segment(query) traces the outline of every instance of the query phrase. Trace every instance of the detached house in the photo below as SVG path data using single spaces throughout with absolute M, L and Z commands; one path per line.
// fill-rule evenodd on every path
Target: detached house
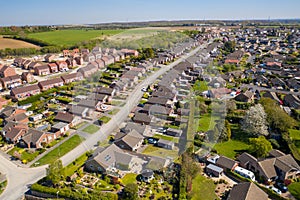
M 51 62 L 55 59 L 55 55 L 51 54 L 47 54 L 44 58 L 45 61 L 47 62 Z
M 247 91 L 243 93 L 238 94 L 235 98 L 235 100 L 241 102 L 245 102 L 249 103 L 254 101 L 254 94 L 253 92 L 248 90 L 249 91 Z
M 33 129 L 29 129 L 26 133 L 22 138 L 20 141 L 20 143 L 21 145 L 26 147 L 27 148 L 43 148 L 43 145 L 48 143 L 47 134 L 41 131 L 40 131 Z
M 0 76 L 1 78 L 6 77 L 14 76 L 17 75 L 14 68 L 10 67 L 6 65 L 0 68 Z
M 49 63 L 48 66 L 50 70 L 51 73 L 57 73 L 58 71 L 58 67 L 56 63 Z
M 50 73 L 50 69 L 48 65 L 41 65 L 36 67 L 35 66 L 34 71 L 35 75 L 44 76 L 49 75 Z
M 245 182 L 237 184 L 233 187 L 228 196 L 227 200 L 268 200 L 268 194 L 266 193 L 252 182 Z
M 21 76 L 22 81 L 26 81 L 26 83 L 31 83 L 35 81 L 35 79 L 32 73 L 30 72 L 23 72 Z
M 5 88 L 14 88 L 20 86 L 22 83 L 21 79 L 19 75 L 13 75 L 15 76 L 10 76 L 2 78 L 0 78 L 0 82 L 2 83 L 2 87 Z
M 135 130 L 132 130 L 123 137 L 114 143 L 122 149 L 123 149 L 131 151 L 137 151 L 137 149 L 141 147 L 142 143 L 143 143 L 144 137 Z
M 89 77 L 93 74 L 98 71 L 98 70 L 97 66 L 96 66 L 89 64 L 85 67 L 80 68 L 77 72 L 80 72 L 85 78 Z
M 55 79 L 51 79 L 44 81 L 39 82 L 38 85 L 42 91 L 43 91 L 56 87 L 63 86 L 64 84 L 63 80 L 60 78 L 53 78 Z
M 65 84 L 66 84 L 77 81 L 83 80 L 83 75 L 81 73 L 77 72 L 75 73 L 69 74 L 61 76 L 61 77 Z

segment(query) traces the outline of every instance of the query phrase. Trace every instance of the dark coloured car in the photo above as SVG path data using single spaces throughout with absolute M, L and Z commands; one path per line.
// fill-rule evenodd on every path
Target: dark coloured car
M 277 182 L 276 185 L 280 190 L 284 193 L 288 191 L 288 189 L 283 183 L 279 182 Z

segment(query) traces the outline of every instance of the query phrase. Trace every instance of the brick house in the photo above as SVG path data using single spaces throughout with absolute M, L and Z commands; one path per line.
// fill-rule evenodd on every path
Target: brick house
M 42 91 L 43 91 L 56 87 L 63 86 L 64 84 L 63 79 L 59 78 L 56 78 L 52 79 L 44 81 L 39 82 L 38 85 Z
M 58 66 L 58 70 L 61 71 L 67 71 L 68 69 L 68 65 L 66 61 L 56 61 L 56 65 Z
M 47 62 L 51 62 L 55 59 L 55 55 L 51 54 L 47 54 L 44 58 L 45 61 Z
M 31 85 L 17 88 L 13 88 L 10 93 L 10 95 L 14 98 L 20 100 L 18 99 L 22 99 L 32 95 L 39 94 L 41 90 L 40 91 L 40 87 L 36 84 L 35 85 Z
M 77 81 L 83 80 L 83 75 L 81 73 L 77 72 L 75 73 L 69 74 L 61 76 L 61 77 L 65 84 Z
M 34 68 L 34 71 L 35 75 L 44 76 L 50 74 L 50 69 L 48 65 L 40 65 L 42 66 L 38 66 Z
M 1 66 L 0 73 L 0 77 L 7 77 L 17 75 L 14 68 L 10 67 L 6 65 L 2 67 Z
M 13 75 L 15 76 L 3 77 L 5 78 L 0 78 L 0 82 L 2 83 L 3 88 L 13 88 L 21 85 L 22 83 L 21 79 L 19 75 Z
M 22 81 L 26 81 L 27 83 L 31 83 L 35 81 L 35 79 L 32 73 L 30 72 L 23 72 L 21 76 Z
M 49 63 L 48 66 L 50 70 L 51 73 L 57 73 L 58 71 L 58 67 L 56 63 Z
M 77 72 L 79 72 L 86 78 L 90 76 L 99 70 L 98 69 L 96 66 L 90 64 L 85 67 L 80 68 Z

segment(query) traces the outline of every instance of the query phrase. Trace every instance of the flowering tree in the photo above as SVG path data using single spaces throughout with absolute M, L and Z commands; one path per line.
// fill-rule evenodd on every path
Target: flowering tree
M 267 117 L 265 112 L 264 109 L 261 104 L 257 104 L 257 105 L 250 107 L 250 108 L 246 113 L 241 125 L 242 129 L 243 130 L 248 133 L 256 136 L 261 135 L 267 136 L 269 133 L 268 131 L 266 117 Z

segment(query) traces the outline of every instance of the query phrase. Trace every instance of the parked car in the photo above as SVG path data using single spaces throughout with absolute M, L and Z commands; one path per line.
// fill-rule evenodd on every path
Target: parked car
M 162 127 L 158 127 L 160 128 L 157 128 L 157 132 L 164 133 L 166 133 L 167 129 L 166 131 L 166 128 Z
M 283 183 L 279 182 L 277 182 L 276 185 L 281 191 L 282 192 L 284 193 L 288 191 L 288 189 Z
M 145 87 L 143 87 L 141 91 L 146 92 L 147 92 L 147 88 Z
M 157 139 L 153 138 L 148 138 L 148 143 L 151 144 L 156 144 L 157 143 Z
M 277 188 L 273 186 L 267 186 L 268 189 L 272 190 L 276 193 L 280 195 L 283 193 Z

